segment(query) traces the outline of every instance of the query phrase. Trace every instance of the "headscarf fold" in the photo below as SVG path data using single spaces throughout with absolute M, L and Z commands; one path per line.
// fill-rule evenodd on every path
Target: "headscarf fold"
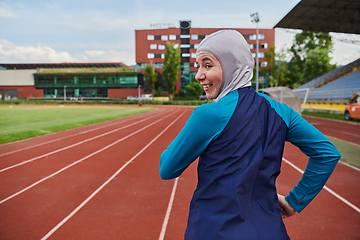
M 248 44 L 244 38 L 238 31 L 232 30 L 222 30 L 211 34 L 204 39 L 200 44 L 196 52 L 208 52 L 214 55 L 220 62 L 223 72 L 223 78 L 222 85 L 217 96 L 214 101 L 216 102 L 226 95 L 230 92 L 240 88 L 251 86 L 251 80 L 253 76 L 254 61 Z

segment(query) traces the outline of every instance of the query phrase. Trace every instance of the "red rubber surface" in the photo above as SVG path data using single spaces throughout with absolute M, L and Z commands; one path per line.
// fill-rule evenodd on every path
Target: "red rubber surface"
M 39 137 L 0 146 L 0 239 L 41 239 L 45 236 L 51 239 L 159 239 L 175 180 L 167 181 L 161 180 L 158 174 L 159 156 L 181 129 L 190 115 L 193 108 L 179 107 L 160 107 L 155 111 L 151 112 Z M 360 213 L 323 189 L 312 203 L 301 213 L 285 220 L 290 239 L 360 239 Z M 186 226 L 189 203 L 196 184 L 196 163 L 193 163 L 179 178 L 171 213 L 165 233 L 165 239 L 182 239 Z M 339 163 L 326 186 L 359 208 L 360 204 L 360 171 Z M 328 136 L 360 144 L 360 125 L 306 118 Z M 284 161 L 277 183 L 279 193 L 286 195 L 301 177 L 300 173 Z M 290 144 L 286 144 L 284 157 L 301 169 L 305 168 L 307 159 L 298 149 Z M 107 184 L 103 185 L 124 165 L 126 166 Z M 15 165 L 30 160 L 20 166 Z

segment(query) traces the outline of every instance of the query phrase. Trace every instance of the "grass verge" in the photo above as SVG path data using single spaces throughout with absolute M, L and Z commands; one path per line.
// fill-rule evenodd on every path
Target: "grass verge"
M 360 157 L 359 159 L 360 153 L 360 146 L 359 146 L 349 143 L 339 140 L 328 137 L 331 142 L 337 147 L 341 154 L 341 158 L 340 160 L 344 162 L 354 166 L 358 168 L 360 168 Z
M 64 107 L 23 107 L 1 106 L 0 109 L 0 144 L 16 141 L 24 139 L 61 131 L 88 125 L 105 121 L 154 110 L 150 108 L 127 108 L 129 107 L 97 108 L 93 107 L 79 108 L 74 107 L 70 108 Z
M 308 116 L 322 118 L 335 120 L 346 121 L 344 117 L 344 113 L 336 111 L 326 110 L 305 110 L 303 111 L 302 112 L 302 116 Z M 349 122 L 360 123 L 360 119 L 354 119 Z

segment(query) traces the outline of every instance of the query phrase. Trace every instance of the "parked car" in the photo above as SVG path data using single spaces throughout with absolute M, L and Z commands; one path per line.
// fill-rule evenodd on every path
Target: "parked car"
M 127 100 L 137 100 L 137 97 L 129 96 L 128 95 Z
M 350 101 L 346 104 L 345 113 L 344 111 L 344 116 L 346 120 L 351 120 L 354 118 L 360 119 L 360 92 L 356 94 L 349 100 Z
M 139 99 L 140 101 L 144 101 L 149 100 L 149 101 L 153 100 L 152 94 L 142 94 Z
M 207 95 L 200 95 L 199 98 L 200 101 L 207 100 L 208 100 L 206 96 Z

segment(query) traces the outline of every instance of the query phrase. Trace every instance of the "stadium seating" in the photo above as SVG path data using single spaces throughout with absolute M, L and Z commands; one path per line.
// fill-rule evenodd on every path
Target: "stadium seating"
M 326 100 L 326 102 L 331 102 L 331 100 L 335 100 L 344 99 L 343 103 L 348 99 L 354 94 L 360 91 L 360 58 L 355 61 L 328 73 L 321 76 L 295 89 L 300 99 L 304 99 L 305 95 L 304 90 L 302 93 L 301 89 L 309 88 L 310 90 L 308 97 L 308 100 Z

